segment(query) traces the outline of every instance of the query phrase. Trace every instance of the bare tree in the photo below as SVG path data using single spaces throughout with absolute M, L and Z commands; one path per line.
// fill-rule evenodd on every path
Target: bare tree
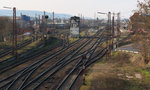
M 3 41 L 4 37 L 8 39 L 11 37 L 12 31 L 12 23 L 9 19 L 8 17 L 0 17 L 0 40 Z
M 136 31 L 135 34 L 132 39 L 133 39 L 134 42 L 133 47 L 137 49 L 140 53 L 144 60 L 145 64 L 148 64 L 150 60 L 150 16 L 147 14 L 150 14 L 149 12 L 150 6 L 150 0 L 145 0 L 142 2 L 138 1 L 138 11 L 134 13 L 134 15 L 130 17 L 130 24 L 132 27 L 132 29 Z

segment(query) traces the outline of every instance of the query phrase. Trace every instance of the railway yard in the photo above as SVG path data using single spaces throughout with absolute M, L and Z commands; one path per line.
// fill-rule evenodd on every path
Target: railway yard
M 105 54 L 107 52 L 106 48 L 101 45 L 105 42 L 104 31 L 105 30 L 99 30 L 94 36 L 100 37 L 98 38 L 83 38 L 79 39 L 72 43 L 67 46 L 58 45 L 49 49 L 44 50 L 39 52 L 40 53 L 35 53 L 38 55 L 32 54 L 35 56 L 22 57 L 18 57 L 19 61 L 15 63 L 10 63 L 10 65 L 9 66 L 5 65 L 11 61 L 4 61 L 0 63 L 3 64 L 4 67 L 1 66 L 0 77 L 0 89 L 3 90 L 32 90 L 51 90 L 55 89 L 60 90 L 76 89 L 78 88 L 79 90 L 80 85 L 82 85 L 83 74 L 84 68 L 85 68 L 96 62 L 102 58 Z M 86 58 L 82 57 L 86 56 Z
M 78 1 L 72 0 L 27 0 L 1 0 L 0 15 L 0 90 L 150 90 L 150 19 L 150 14 L 149 10 L 150 6 L 150 0 L 133 0 L 130 2 L 127 0 L 122 1 L 98 0 L 90 1 L 92 0 L 82 0 Z
M 83 25 L 81 29 L 80 22 L 80 18 L 75 16 L 70 18 L 71 23 L 70 24 L 70 29 L 63 29 L 65 28 L 55 29 L 51 28 L 51 32 L 49 31 L 42 31 L 37 34 L 33 33 L 29 35 L 30 39 L 21 41 L 22 42 L 18 44 L 14 44 L 18 41 L 20 42 L 18 38 L 13 39 L 12 47 L 10 48 L 3 49 L 0 54 L 0 90 L 80 90 L 81 86 L 85 84 L 85 75 L 86 77 L 85 71 L 91 66 L 100 61 L 105 57 L 108 58 L 112 51 L 125 40 L 129 38 L 133 33 L 127 33 L 123 36 L 120 37 L 119 31 L 115 31 L 119 34 L 114 35 L 114 31 L 110 29 L 111 24 L 110 17 L 108 19 L 107 25 L 103 25 L 99 27 L 94 27 L 88 28 Z M 108 14 L 110 15 L 110 11 Z M 43 30 L 45 30 L 43 26 Z M 118 26 L 119 28 L 119 23 Z M 40 32 L 40 27 L 39 30 Z

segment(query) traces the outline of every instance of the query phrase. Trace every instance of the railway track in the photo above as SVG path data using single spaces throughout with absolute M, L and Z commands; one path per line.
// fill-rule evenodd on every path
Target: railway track
M 5 71 L 9 71 L 11 69 L 24 63 L 30 61 L 28 60 L 33 59 L 39 56 L 43 56 L 42 55 L 47 53 L 48 52 L 52 51 L 54 49 L 62 46 L 61 40 L 60 39 L 60 43 L 57 45 L 50 47 L 52 46 L 43 49 L 39 49 L 44 45 L 41 43 L 35 48 L 34 48 L 31 50 L 27 52 L 23 53 L 17 56 L 19 57 L 17 59 L 14 57 L 8 59 L 1 62 L 0 63 L 0 74 L 4 73 Z
M 79 57 L 78 58 L 75 58 L 73 60 L 69 60 L 67 62 L 62 63 L 62 65 L 59 68 L 54 71 L 53 71 L 53 73 L 49 75 L 48 78 L 44 79 L 41 83 L 36 86 L 36 87 L 33 88 L 33 90 L 39 89 L 39 90 L 43 90 L 44 88 L 40 88 L 40 89 L 39 88 L 43 83 L 47 81 L 50 77 L 54 76 L 54 74 L 56 74 L 59 71 L 58 75 L 61 73 L 61 75 L 62 75 L 62 73 L 64 72 L 66 68 L 68 67 L 68 65 L 70 65 L 70 68 L 73 65 L 74 67 L 75 63 L 77 63 L 77 62 L 80 58 L 82 55 Z M 54 87 L 53 86 L 50 86 L 50 88 L 49 88 L 50 90 L 55 88 L 55 86 Z M 96 45 L 91 46 L 91 48 Z M 57 85 L 56 83 L 53 83 L 55 85 L 55 84 Z M 64 69 L 63 72 L 62 69 Z M 57 75 L 55 75 L 55 78 Z M 64 76 L 61 76 L 64 77 Z M 59 77 L 56 77 L 59 78 Z M 47 88 L 48 86 L 46 87 Z M 97 41 L 96 41 L 97 42 Z M 84 54 L 83 54 L 84 55 Z M 67 66 L 67 67 L 66 66 Z M 64 69 L 65 68 L 65 69 Z M 70 70 L 69 71 L 70 71 Z M 59 80 L 58 80 L 59 81 Z M 53 88 L 52 87 L 53 87 Z
M 0 58 L 1 58 L 11 53 L 12 52 L 12 48 L 9 48 L 0 52 Z M 31 43 L 32 43 L 32 40 L 26 40 L 22 43 L 17 45 L 17 49 L 21 49 L 21 48 L 26 46 Z
M 27 67 L 32 67 L 38 63 L 44 62 L 42 61 L 45 60 L 47 57 L 47 59 L 52 58 L 53 58 L 60 53 L 61 53 L 67 49 L 68 48 L 61 48 L 63 49 L 59 50 L 52 54 L 44 57 L 42 59 L 37 61 L 29 66 Z M 9 77 L 2 80 L 0 82 L 4 81 L 8 79 L 12 76 L 16 76 L 17 74 L 22 72 L 24 69 L 21 70 L 17 72 L 12 75 L 9 76 Z M 78 42 L 82 40 L 79 40 L 75 42 L 68 47 L 71 47 Z
M 58 61 L 53 64 L 53 65 L 49 67 L 40 75 L 36 78 L 29 82 L 29 84 L 28 84 L 22 88 L 25 89 L 26 86 L 28 90 L 29 88 L 29 86 L 34 89 L 35 87 L 35 89 L 39 87 L 37 86 L 40 86 L 43 82 L 44 84 L 44 80 L 45 81 L 52 75 L 57 71 L 58 71 L 58 70 L 63 68 L 63 64 L 65 63 L 67 65 L 71 60 L 69 59 L 72 59 L 76 54 L 78 52 L 87 44 L 89 43 L 89 40 L 86 40 L 88 41 L 84 41 L 86 42 L 82 44 L 83 45 L 78 48 L 75 49 L 78 49 L 74 52 L 73 52 L 66 54 L 66 56 L 59 59 L 58 60 Z M 41 82 L 37 84 L 36 82 Z M 43 77 L 44 75 L 44 79 Z M 38 79 L 40 80 L 37 80 Z
M 108 49 L 106 48 L 108 47 L 104 47 L 99 50 L 101 51 L 95 50 L 98 48 L 94 48 L 94 49 L 91 53 L 90 55 L 86 60 L 84 65 L 83 64 L 82 60 L 81 58 L 77 64 L 76 64 L 72 70 L 70 70 L 70 72 L 66 76 L 56 88 L 56 90 L 79 90 L 80 86 L 81 85 L 82 85 L 84 81 L 83 78 L 84 80 L 84 74 L 83 76 L 84 71 L 83 70 L 83 66 L 86 68 L 98 61 L 106 54 Z M 126 39 L 125 37 L 122 41 L 121 39 L 120 42 L 121 42 Z M 95 54 L 94 56 L 94 52 L 98 52 Z M 106 40 L 104 39 L 102 42 L 103 42 Z M 111 44 L 110 47 L 112 46 Z
M 103 37 L 99 38 L 101 39 L 97 39 L 97 40 L 93 45 L 88 51 L 85 55 L 87 55 L 87 59 L 83 61 L 83 60 L 81 57 L 80 60 L 78 62 L 73 68 L 59 84 L 56 88 L 56 90 L 71 90 L 75 83 L 82 73 L 83 70 L 83 64 L 85 64 L 84 66 L 86 66 L 87 61 L 88 62 L 91 60 L 95 59 L 95 57 L 92 57 L 97 48 L 98 45 L 102 43 L 101 40 L 102 42 Z M 76 89 L 73 90 L 77 90 L 77 86 L 75 87 Z
M 30 65 L 16 72 L 8 77 L 7 77 L 0 81 L 0 89 L 3 90 L 21 90 L 38 89 L 42 87 L 45 82 L 46 81 L 55 77 L 52 77 L 58 72 L 62 70 L 65 68 L 71 69 L 72 67 L 73 66 L 78 62 L 82 55 L 86 54 L 87 52 L 90 53 L 92 49 L 94 51 L 95 46 L 96 48 L 95 43 L 97 46 L 97 42 L 101 40 L 97 39 L 98 40 L 90 39 L 80 39 L 80 40 L 72 44 L 65 48 L 60 49 L 51 55 L 49 55 L 39 60 L 38 60 Z M 86 46 L 90 48 L 89 49 L 87 48 L 85 49 Z M 68 68 L 68 65 L 70 65 L 70 68 Z M 65 71 L 68 69 L 64 70 Z M 94 41 L 96 42 L 93 42 Z M 83 50 L 84 49 L 86 50 Z
M 4 67 L 4 70 L 3 68 L 1 69 L 0 70 L 0 74 L 4 73 L 5 71 L 9 71 L 11 69 L 23 64 L 23 63 L 27 62 L 31 59 L 35 59 L 33 58 L 37 59 L 33 61 L 36 61 L 38 59 L 34 57 L 38 57 L 39 60 L 39 57 L 37 56 L 41 56 L 41 55 L 51 51 L 51 52 L 55 52 L 61 49 L 62 48 L 59 49 L 57 49 L 58 46 L 58 48 L 61 46 L 59 45 L 57 46 L 55 47 L 55 46 L 45 50 L 45 49 L 41 51 L 33 51 L 34 53 L 35 54 L 27 55 L 28 56 L 22 59 L 20 59 L 21 61 L 17 63 L 16 64 L 9 67 Z M 50 53 L 52 54 L 48 53 L 49 56 L 54 54 L 56 53 Z M 73 43 L 74 44 L 79 41 L 79 40 Z M 52 50 L 56 48 L 56 50 L 52 51 Z M 70 47 L 72 45 L 71 43 Z M 43 55 L 45 56 L 47 55 Z M 43 57 L 45 58 L 47 57 Z M 22 61 L 23 61 L 23 62 L 22 63 Z M 6 63 L 7 63 L 7 62 L 6 61 Z

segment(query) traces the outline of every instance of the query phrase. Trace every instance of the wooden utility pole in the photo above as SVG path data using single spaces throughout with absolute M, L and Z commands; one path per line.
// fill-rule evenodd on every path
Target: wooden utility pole
M 109 55 L 111 51 L 110 45 L 111 43 L 110 42 L 111 30 L 111 12 L 108 12 L 108 24 L 107 37 L 107 42 L 108 54 L 108 58 L 109 56 Z
M 52 13 L 53 15 L 53 24 L 52 31 L 52 35 L 55 36 L 55 19 L 54 12 Z
M 35 14 L 35 20 L 36 26 L 38 22 L 37 18 L 37 14 Z
M 106 60 L 108 60 L 108 54 L 109 50 L 108 39 L 109 26 L 109 11 L 107 15 L 108 16 L 107 25 L 106 30 L 107 30 L 105 34 L 106 34 L 106 47 L 107 51 L 106 56 Z
M 44 10 L 43 22 L 43 33 L 45 36 L 46 28 L 46 21 L 45 16 L 45 12 Z
M 117 36 L 121 35 L 120 34 L 120 13 L 118 13 L 117 16 Z
M 40 22 L 41 24 L 40 19 L 40 14 L 39 17 L 39 28 L 40 26 Z
M 16 17 L 16 8 L 14 6 L 13 11 L 13 38 L 12 42 L 13 46 L 12 54 L 16 56 L 17 58 L 17 30 Z
M 112 50 L 114 46 L 114 15 L 113 13 L 112 22 Z
M 120 35 L 120 13 L 118 13 L 117 16 L 117 46 L 118 48 L 118 43 Z

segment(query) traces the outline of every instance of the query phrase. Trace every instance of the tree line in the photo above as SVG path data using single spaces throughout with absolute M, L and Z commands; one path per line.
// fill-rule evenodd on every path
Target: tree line
M 137 4 L 138 9 L 134 11 L 136 12 L 130 17 L 130 27 L 134 32 L 135 33 L 132 39 L 134 43 L 133 46 L 135 48 L 140 52 L 141 56 L 142 56 L 145 63 L 146 64 L 148 64 L 150 60 L 150 0 L 145 0 L 141 2 L 139 0 L 138 2 L 138 6 Z

